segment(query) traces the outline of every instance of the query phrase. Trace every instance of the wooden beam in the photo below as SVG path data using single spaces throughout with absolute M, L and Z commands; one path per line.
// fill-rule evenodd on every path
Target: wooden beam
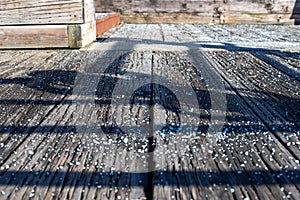
M 57 48 L 68 47 L 68 38 L 67 25 L 36 25 L 32 26 L 0 26 L 0 49 L 12 49 L 33 48 Z
M 225 13 L 221 15 L 221 23 L 226 24 L 294 24 L 296 19 L 292 19 L 291 14 L 264 14 L 246 13 Z M 298 15 L 299 17 L 300 19 L 300 15 Z
M 83 0 L 83 11 L 84 11 L 83 15 L 84 19 L 84 23 L 90 22 L 95 20 L 95 11 L 94 0 Z
M 0 5 L 0 25 L 15 25 L 26 24 L 30 25 L 51 24 L 56 24 L 83 23 L 83 4 L 82 0 L 66 0 L 62 1 L 54 0 L 41 0 L 37 1 L 27 0 L 1 0 Z M 87 1 L 92 1 L 90 0 L 84 0 Z
M 17 49 L 40 48 L 80 48 L 85 46 L 94 41 L 96 36 L 95 22 L 91 22 L 89 23 L 73 25 L 42 25 L 20 26 L 0 26 L 0 49 Z
M 145 24 L 145 23 L 152 24 L 178 24 L 182 23 L 191 24 L 249 24 L 294 24 L 296 19 L 300 19 L 300 14 L 294 14 L 293 17 L 289 14 L 280 14 L 258 13 L 245 13 L 241 12 L 237 13 L 225 12 L 220 13 L 214 12 L 216 13 L 137 13 L 125 14 L 121 15 L 121 20 L 126 23 L 130 23 Z
M 204 24 L 211 23 L 215 24 L 222 23 L 230 23 L 267 24 L 295 24 L 300 23 L 300 2 L 297 0 L 279 0 L 275 2 L 267 0 L 257 1 L 246 0 L 242 1 L 238 0 L 217 0 L 213 1 L 209 0 L 173 0 L 154 1 L 146 1 L 132 0 L 130 4 L 126 1 L 113 0 L 109 2 L 102 0 L 95 0 L 96 12 L 120 12 L 122 15 L 122 20 L 126 23 L 170 23 L 174 24 L 181 23 L 191 23 Z
M 212 14 L 210 13 L 132 13 L 128 14 L 125 14 L 121 15 L 121 21 L 123 21 L 126 23 L 135 23 L 142 24 L 146 23 L 153 24 L 159 23 L 160 24 L 168 24 L 189 23 L 203 24 L 214 23 L 218 23 L 219 19 Z

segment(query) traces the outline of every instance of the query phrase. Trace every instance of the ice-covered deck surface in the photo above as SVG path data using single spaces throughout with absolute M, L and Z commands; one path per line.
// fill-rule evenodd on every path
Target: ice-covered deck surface
M 168 50 L 175 44 L 177 50 L 195 49 L 212 50 L 236 50 L 240 49 L 255 50 L 275 50 L 296 51 L 300 50 L 300 26 L 258 25 L 192 25 L 188 24 L 176 25 L 139 24 L 141 25 L 131 24 L 127 24 L 127 25 L 114 29 L 107 34 L 112 37 L 99 46 L 96 44 L 92 46 L 92 49 L 122 49 L 130 48 L 134 44 L 136 49 L 148 49 L 152 47 L 155 49 Z M 126 45 L 120 45 L 124 43 Z
M 300 199 L 300 26 L 257 26 L 251 25 L 235 26 L 161 25 L 124 25 L 111 31 L 108 38 L 79 51 L 0 51 L 0 121 L 0 199 L 137 199 L 281 199 L 285 198 Z

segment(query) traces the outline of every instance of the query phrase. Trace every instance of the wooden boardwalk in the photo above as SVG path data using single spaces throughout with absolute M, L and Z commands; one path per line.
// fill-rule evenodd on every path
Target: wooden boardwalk
M 56 50 L 42 51 L 0 51 L 0 199 L 187 199 L 300 199 L 300 28 L 296 26 L 253 26 L 145 25 L 124 25 L 109 32 L 109 37 L 79 51 Z

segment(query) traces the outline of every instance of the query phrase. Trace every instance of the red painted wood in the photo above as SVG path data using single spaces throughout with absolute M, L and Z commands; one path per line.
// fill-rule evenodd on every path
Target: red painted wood
M 102 35 L 103 33 L 116 26 L 120 24 L 120 13 L 115 13 L 117 14 L 111 14 L 103 18 L 99 19 L 96 20 L 96 33 L 98 37 Z

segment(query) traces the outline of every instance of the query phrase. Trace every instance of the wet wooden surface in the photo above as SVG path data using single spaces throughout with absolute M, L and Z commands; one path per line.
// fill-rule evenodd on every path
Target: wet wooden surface
M 300 153 L 300 92 L 299 71 L 300 55 L 299 50 L 294 52 L 275 50 L 274 46 L 288 49 L 290 43 L 299 44 L 298 27 L 291 26 L 281 27 L 275 36 L 266 37 L 273 30 L 273 26 L 256 27 L 247 32 L 245 27 L 227 26 L 222 33 L 214 30 L 219 26 L 161 25 L 126 25 L 115 29 L 105 41 L 96 43 L 89 48 L 78 51 L 0 51 L 0 121 L 0 199 L 216 199 L 300 199 L 300 179 L 299 165 Z M 256 45 L 240 48 L 241 43 L 232 42 L 234 36 Z M 226 36 L 225 32 L 234 29 L 233 34 Z M 205 40 L 207 46 L 196 43 Z M 266 47 L 276 43 L 271 50 Z M 215 41 L 223 45 L 214 45 Z

